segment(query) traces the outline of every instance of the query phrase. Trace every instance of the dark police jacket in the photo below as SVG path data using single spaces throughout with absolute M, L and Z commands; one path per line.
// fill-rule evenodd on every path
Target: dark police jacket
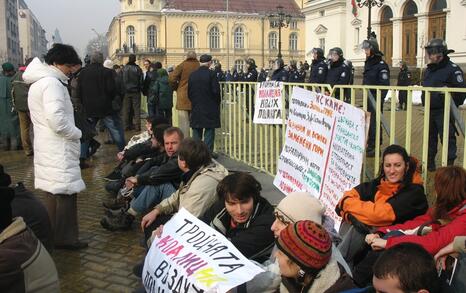
M 289 74 L 288 73 L 284 68 L 282 68 L 275 70 L 273 73 L 271 80 L 274 81 L 287 82 Z
M 247 71 L 243 78 L 243 81 L 248 82 L 257 82 L 258 78 L 258 74 L 256 69 L 254 68 L 248 71 Z
M 400 70 L 397 81 L 397 86 L 410 86 L 411 84 L 411 72 L 406 69 Z
M 313 60 L 311 64 L 310 80 L 309 81 L 310 83 L 314 83 L 321 84 L 325 83 L 326 78 L 328 70 L 328 66 L 324 59 L 319 59 L 321 60 Z
M 463 73 L 460 67 L 454 63 L 450 61 L 450 58 L 446 56 L 439 64 L 428 64 L 424 75 L 423 86 L 426 87 L 455 87 L 462 88 L 466 87 L 464 80 Z M 443 109 L 444 105 L 444 94 L 437 92 L 431 92 L 431 100 L 430 109 Z M 462 93 L 452 93 L 452 96 L 457 106 L 461 105 L 464 101 L 466 94 Z M 424 91 L 421 98 L 424 106 Z
M 345 64 L 344 59 L 341 59 L 336 62 L 330 63 L 328 67 L 328 70 L 326 79 L 325 83 L 329 84 L 333 87 L 335 85 L 340 85 L 349 84 L 350 79 L 351 75 L 351 69 Z
M 376 55 L 366 59 L 364 68 L 363 77 L 363 85 L 390 86 L 390 77 L 389 66 L 382 60 L 381 56 Z M 387 90 L 383 90 L 381 93 L 382 102 L 387 93 Z M 376 97 L 376 90 L 370 90 L 371 93 L 375 101 Z M 381 104 L 383 110 L 383 101 Z
M 305 78 L 305 72 L 303 71 L 299 71 L 296 69 L 292 69 L 289 74 L 289 82 L 298 83 L 303 83 Z

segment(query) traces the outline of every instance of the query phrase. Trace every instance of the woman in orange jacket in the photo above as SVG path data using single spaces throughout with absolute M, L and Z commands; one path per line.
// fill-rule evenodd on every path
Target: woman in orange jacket
M 348 264 L 354 265 L 363 258 L 370 248 L 364 241 L 365 235 L 372 233 L 379 227 L 402 223 L 426 212 L 428 205 L 416 159 L 409 156 L 404 148 L 398 145 L 390 145 L 384 150 L 379 176 L 370 182 L 363 183 L 344 193 L 335 210 L 337 214 L 343 218 L 342 231 L 346 228 L 348 229 L 339 248 Z

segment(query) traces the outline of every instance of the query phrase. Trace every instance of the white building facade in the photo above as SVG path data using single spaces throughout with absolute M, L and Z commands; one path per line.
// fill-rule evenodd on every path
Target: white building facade
M 37 19 L 33 13 L 28 7 L 24 0 L 18 0 L 18 13 L 19 35 L 20 45 L 22 52 L 22 60 L 35 57 L 42 57 L 47 51 L 47 46 L 46 33 Z
M 397 67 L 401 60 L 407 62 L 409 66 L 420 68 L 425 66 L 424 46 L 432 37 L 446 39 L 449 48 L 456 51 L 448 56 L 455 62 L 466 68 L 466 0 L 387 0 L 378 2 L 383 2 L 382 7 L 374 6 L 371 11 L 371 26 L 377 37 L 381 51 L 385 54 L 385 60 L 389 65 Z M 311 0 L 306 2 L 303 9 L 306 19 L 306 51 L 308 52 L 315 47 L 322 47 L 326 53 L 331 47 L 341 47 L 344 52 L 345 58 L 352 60 L 355 66 L 362 66 L 365 59 L 363 52 L 359 48 L 359 44 L 367 37 L 368 15 L 368 7 L 358 8 L 356 0 Z

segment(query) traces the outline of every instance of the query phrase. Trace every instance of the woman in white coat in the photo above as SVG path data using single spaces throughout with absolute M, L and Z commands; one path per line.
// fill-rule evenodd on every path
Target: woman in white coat
M 61 44 L 55 44 L 44 57 L 45 63 L 36 58 L 30 63 L 23 75 L 25 82 L 31 84 L 29 92 L 28 103 L 34 128 L 34 164 L 35 188 L 46 191 L 46 205 L 54 232 L 55 248 L 70 249 L 79 249 L 87 247 L 87 243 L 80 242 L 78 237 L 77 202 L 77 193 L 85 189 L 85 185 L 82 179 L 79 164 L 81 131 L 75 125 L 72 105 L 67 88 L 68 77 L 81 62 L 76 52 L 72 46 Z

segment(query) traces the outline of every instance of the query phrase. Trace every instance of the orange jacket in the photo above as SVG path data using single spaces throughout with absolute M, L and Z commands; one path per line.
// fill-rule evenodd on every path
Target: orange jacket
M 407 186 L 401 186 L 401 183 L 391 183 L 384 179 L 376 179 L 370 182 L 361 184 L 346 192 L 336 207 L 336 213 L 342 217 L 346 222 L 352 222 L 347 218 L 350 214 L 363 224 L 378 227 L 390 225 L 404 222 L 424 213 L 429 208 L 422 183 L 422 179 L 419 173 L 415 172 L 413 176 L 413 183 Z

